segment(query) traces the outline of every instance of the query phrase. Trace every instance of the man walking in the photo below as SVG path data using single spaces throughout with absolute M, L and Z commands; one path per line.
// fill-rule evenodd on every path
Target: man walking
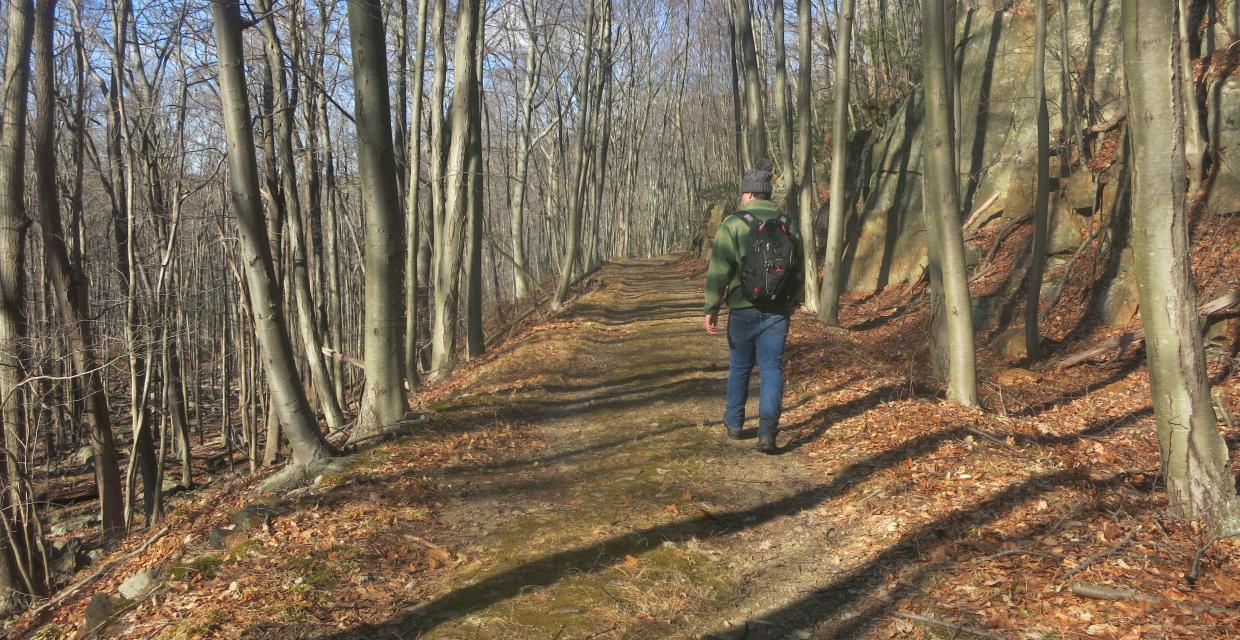
M 760 372 L 758 451 L 769 454 L 777 453 L 776 438 L 782 407 L 783 379 L 783 357 L 790 316 L 802 288 L 799 255 L 800 243 L 794 227 L 771 200 L 773 165 L 765 158 L 744 174 L 740 184 L 741 212 L 725 217 L 716 233 L 705 286 L 705 330 L 712 335 L 718 334 L 718 315 L 724 302 L 729 310 L 727 333 L 730 355 L 724 423 L 730 438 L 741 438 L 750 377 L 755 363 Z

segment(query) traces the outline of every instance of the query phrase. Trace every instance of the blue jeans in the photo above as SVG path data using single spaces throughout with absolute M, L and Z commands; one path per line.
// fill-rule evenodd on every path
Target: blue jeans
M 725 426 L 733 431 L 743 428 L 750 376 L 755 363 L 760 369 L 759 404 L 759 436 L 775 435 L 782 410 L 783 378 L 783 357 L 789 322 L 789 311 L 761 311 L 755 308 L 730 309 L 727 332 L 730 351 L 730 362 L 727 389 L 727 405 L 724 420 Z

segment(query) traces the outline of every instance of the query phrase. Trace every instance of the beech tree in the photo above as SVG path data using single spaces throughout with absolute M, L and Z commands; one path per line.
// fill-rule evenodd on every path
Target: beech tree
M 308 364 L 317 399 L 329 428 L 338 429 L 344 425 L 344 417 L 335 393 L 335 389 L 321 351 L 323 344 L 317 322 L 309 275 L 309 259 L 305 246 L 306 235 L 295 163 L 294 134 L 294 108 L 290 101 L 285 69 L 285 56 L 276 25 L 277 16 L 270 0 L 258 0 L 257 6 L 263 17 L 261 22 L 265 45 L 267 81 L 271 85 L 276 156 L 279 164 L 281 196 L 277 201 L 283 208 L 287 219 L 292 268 L 291 277 L 297 314 L 297 323 L 303 347 L 302 356 Z
M 470 191 L 467 173 L 471 163 L 471 126 L 475 121 L 474 110 L 480 109 L 473 87 L 476 83 L 477 65 L 476 49 L 480 26 L 477 16 L 481 10 L 480 0 L 461 0 L 457 6 L 457 24 L 453 63 L 454 88 L 451 103 L 447 158 L 443 175 L 445 180 L 443 205 L 436 220 L 434 269 L 435 303 L 432 338 L 432 377 L 443 378 L 455 368 L 457 302 L 459 298 L 461 267 L 463 263 L 465 234 L 470 215 Z
M 828 326 L 837 326 L 841 288 L 844 282 L 841 272 L 846 227 L 846 175 L 848 164 L 848 109 L 850 97 L 850 44 L 854 11 L 854 0 L 844 0 L 840 10 L 837 32 L 835 67 L 835 81 L 832 128 L 832 155 L 831 184 L 826 245 L 823 261 L 823 278 L 818 301 L 818 318 Z M 812 289 L 807 294 L 814 295 Z
M 754 28 L 750 0 L 729 0 L 732 4 L 735 20 L 736 46 L 739 52 L 738 59 L 744 91 L 746 168 L 752 167 L 760 159 L 768 157 L 768 138 L 766 128 L 763 96 L 765 89 L 758 70 L 758 62 L 754 39 Z
M 1026 276 L 1025 331 L 1026 350 L 1030 361 L 1039 360 L 1041 353 L 1039 326 L 1039 315 L 1042 286 L 1046 263 L 1049 228 L 1050 166 L 1049 117 L 1046 98 L 1045 63 L 1047 26 L 1046 0 L 1035 0 L 1036 27 L 1034 65 L 1034 78 L 1037 137 L 1037 191 L 1033 215 L 1034 227 L 1029 267 Z
M 948 342 L 946 346 L 949 366 L 948 399 L 966 406 L 975 406 L 977 402 L 973 324 L 968 287 L 954 150 L 955 144 L 951 102 L 951 86 L 947 74 L 948 61 L 945 31 L 945 4 L 952 0 L 926 0 L 922 2 L 925 111 L 923 162 L 926 216 L 933 259 L 941 275 L 941 290 Z
M 428 17 L 428 0 L 419 0 L 416 21 L 413 71 L 414 77 L 411 125 L 408 131 L 408 186 L 406 198 L 404 263 L 405 287 L 404 310 L 405 314 L 404 347 L 403 361 L 405 369 L 405 377 L 411 387 L 418 387 L 420 361 L 417 348 L 419 332 L 418 291 L 421 282 L 418 272 L 418 256 L 421 243 L 420 228 L 423 222 L 420 213 L 422 138 L 423 105 Z
M 804 264 L 804 297 L 806 309 L 812 313 L 819 313 L 820 307 L 817 284 L 817 245 L 815 237 L 814 182 L 813 150 L 814 118 L 812 99 L 813 48 L 812 44 L 813 16 L 810 0 L 798 0 L 797 27 L 800 56 L 798 63 L 797 110 L 797 168 L 800 178 L 797 200 L 798 219 Z
M 1228 448 L 1220 433 L 1210 396 L 1191 270 L 1188 225 L 1185 202 L 1187 180 L 1184 147 L 1184 115 L 1178 35 L 1179 14 L 1175 3 L 1154 3 L 1125 0 L 1122 5 L 1124 67 L 1128 91 L 1133 180 L 1132 236 L 1142 324 L 1146 332 L 1146 353 L 1162 470 L 1172 511 L 1186 517 L 1209 520 L 1224 536 L 1240 532 L 1234 481 L 1228 466 Z
M 366 379 L 356 428 L 350 436 L 355 440 L 369 436 L 403 419 L 408 407 L 403 385 L 404 367 L 402 360 L 403 298 L 400 293 L 404 280 L 403 217 L 399 206 L 390 107 L 386 43 L 382 6 L 380 0 L 348 0 L 348 15 L 356 106 L 358 169 L 364 219 L 365 264 L 365 333 L 363 358 Z
M 218 54 L 218 72 L 228 148 L 228 172 L 232 204 L 237 224 L 256 337 L 261 348 L 273 405 L 292 447 L 293 471 L 303 473 L 336 453 L 323 437 L 301 384 L 280 298 L 260 201 L 257 165 L 253 140 L 250 129 L 250 110 L 243 65 L 242 24 L 238 0 L 213 0 L 212 9 Z

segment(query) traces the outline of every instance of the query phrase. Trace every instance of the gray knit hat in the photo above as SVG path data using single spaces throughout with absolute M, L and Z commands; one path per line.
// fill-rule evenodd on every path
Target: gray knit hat
M 768 159 L 763 158 L 757 161 L 754 167 L 744 174 L 740 182 L 739 193 L 772 194 L 773 163 Z

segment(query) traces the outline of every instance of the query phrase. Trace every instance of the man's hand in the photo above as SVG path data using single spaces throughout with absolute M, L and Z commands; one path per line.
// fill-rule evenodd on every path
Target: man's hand
M 712 335 L 716 335 L 719 333 L 718 324 L 718 312 L 714 312 L 706 314 L 704 321 L 705 328 L 708 333 Z

